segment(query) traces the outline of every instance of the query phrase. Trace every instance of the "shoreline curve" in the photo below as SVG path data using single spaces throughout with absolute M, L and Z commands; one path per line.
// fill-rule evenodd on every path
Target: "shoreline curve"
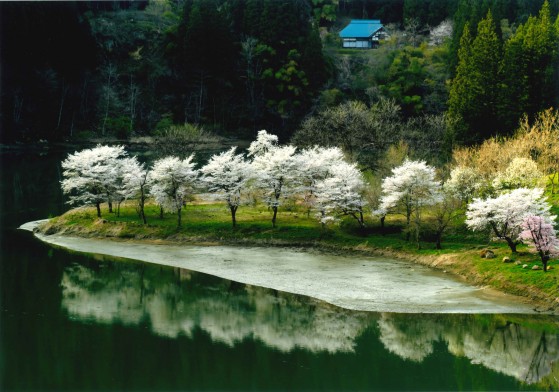
M 49 219 L 25 223 L 20 229 L 34 232 L 35 237 L 46 243 L 74 251 L 126 258 L 150 263 L 192 270 L 245 284 L 311 297 L 342 308 L 360 311 L 406 313 L 497 313 L 532 314 L 541 313 L 523 298 L 505 294 L 491 288 L 479 288 L 436 270 L 422 265 L 388 256 L 352 255 L 336 255 L 283 247 L 232 246 L 228 245 L 209 246 L 205 245 L 154 244 L 138 241 L 120 241 L 74 237 L 59 234 L 45 235 L 36 232 L 36 228 Z

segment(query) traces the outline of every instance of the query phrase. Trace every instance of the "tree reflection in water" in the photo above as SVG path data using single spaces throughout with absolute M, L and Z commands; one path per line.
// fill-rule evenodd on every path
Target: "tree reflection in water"
M 274 349 L 285 353 L 300 348 L 311 352 L 354 353 L 357 339 L 368 329 L 378 330 L 378 338 L 388 351 L 406 360 L 421 362 L 432 354 L 436 343 L 444 343 L 452 355 L 469 358 L 471 362 L 513 377 L 530 385 L 545 379 L 554 387 L 559 387 L 559 321 L 550 317 L 541 317 L 539 327 L 527 327 L 528 316 L 492 315 L 434 315 L 355 312 L 339 308 L 305 297 L 237 283 L 177 268 L 162 267 L 140 263 L 116 262 L 97 262 L 91 267 L 76 263 L 65 269 L 62 278 L 62 307 L 72 319 L 130 326 L 148 326 L 154 334 L 171 338 L 183 335 L 191 337 L 197 328 L 206 332 L 213 341 L 223 343 L 232 347 L 246 339 L 255 339 Z

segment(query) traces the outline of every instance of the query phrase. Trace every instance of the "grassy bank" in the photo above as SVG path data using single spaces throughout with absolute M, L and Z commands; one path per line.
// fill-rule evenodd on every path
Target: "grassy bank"
M 159 207 L 149 204 L 146 209 L 149 224 L 143 225 L 138 218 L 133 204 L 121 206 L 120 216 L 104 211 L 103 218 L 98 219 L 94 208 L 79 208 L 52 219 L 41 227 L 41 231 L 47 234 L 60 233 L 79 236 L 188 243 L 213 243 L 245 245 L 312 247 L 331 252 L 354 252 L 380 254 L 406 259 L 446 271 L 461 277 L 470 283 L 481 286 L 489 286 L 507 293 L 527 297 L 543 309 L 553 308 L 559 312 L 559 264 L 556 259 L 550 262 L 552 269 L 546 273 L 541 270 L 531 270 L 532 266 L 541 264 L 538 257 L 520 245 L 518 254 L 512 254 L 505 243 L 489 243 L 486 236 L 459 229 L 445 238 L 442 250 L 436 250 L 433 243 L 423 241 L 419 250 L 413 242 L 407 242 L 401 233 L 402 222 L 395 216 L 388 216 L 386 228 L 381 229 L 378 222 L 368 221 L 366 229 L 362 231 L 350 220 L 343 220 L 340 225 L 323 229 L 315 218 L 296 206 L 279 211 L 277 228 L 272 228 L 270 211 L 264 206 L 245 206 L 240 208 L 237 217 L 237 228 L 233 229 L 228 209 L 223 204 L 196 202 L 183 209 L 183 226 L 178 230 L 176 215 L 168 213 L 159 219 Z M 491 249 L 497 256 L 493 259 L 481 259 L 480 252 L 484 249 Z M 502 263 L 504 256 L 510 257 L 514 263 Z M 521 268 L 526 263 L 529 268 Z

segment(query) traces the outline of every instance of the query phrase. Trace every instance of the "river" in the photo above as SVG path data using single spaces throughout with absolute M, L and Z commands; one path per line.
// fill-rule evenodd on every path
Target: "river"
M 459 313 L 415 313 L 375 312 L 349 309 L 358 307 L 327 298 L 318 299 L 286 292 L 284 287 L 266 289 L 257 284 L 243 284 L 223 274 L 221 278 L 188 269 L 176 264 L 165 266 L 96 253 L 75 252 L 43 243 L 17 227 L 26 222 L 59 214 L 66 209 L 58 185 L 62 152 L 1 154 L 0 190 L 1 255 L 0 390 L 319 390 L 526 390 L 559 389 L 559 330 L 557 317 L 533 314 L 514 314 L 507 303 L 502 313 L 464 309 Z M 277 260 L 299 257 L 292 250 L 284 251 L 275 249 Z M 220 249 L 222 262 L 234 265 L 234 252 Z M 375 260 L 360 260 L 360 267 L 374 265 Z M 447 280 L 449 288 L 457 282 Z M 402 270 L 416 267 L 401 265 Z M 464 296 L 457 304 L 466 304 Z M 328 263 L 321 269 L 333 267 Z

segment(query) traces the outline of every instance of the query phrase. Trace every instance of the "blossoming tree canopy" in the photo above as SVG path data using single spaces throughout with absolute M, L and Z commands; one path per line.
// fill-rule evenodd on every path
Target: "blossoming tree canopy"
M 145 203 L 149 195 L 150 184 L 148 175 L 149 171 L 144 164 L 139 162 L 137 158 L 135 157 L 126 158 L 121 161 L 121 169 L 123 173 L 123 191 L 125 199 L 136 199 L 138 202 L 137 209 L 138 213 L 144 224 L 148 223 L 147 221 L 144 210 Z
M 556 235 L 553 225 L 540 216 L 530 215 L 525 218 L 522 224 L 522 230 L 519 235 L 520 240 L 528 242 L 538 253 L 542 261 L 544 273 L 547 271 L 547 264 L 550 258 L 551 257 L 559 257 L 559 240 Z
M 441 184 L 435 179 L 436 175 L 435 168 L 426 164 L 424 161 L 415 161 L 406 159 L 403 164 L 393 169 L 391 176 L 385 178 L 382 183 L 382 191 L 383 195 L 380 201 L 379 210 L 385 212 L 398 212 L 405 215 L 409 227 L 411 214 L 421 207 L 435 204 L 441 200 Z
M 272 223 L 275 228 L 278 207 L 281 203 L 281 198 L 287 198 L 293 191 L 293 187 L 297 172 L 296 167 L 296 161 L 294 158 L 296 147 L 289 145 L 287 146 L 275 147 L 261 154 L 256 156 L 252 162 L 255 178 L 256 186 L 264 192 L 264 200 L 273 211 Z
M 533 187 L 543 182 L 544 173 L 539 170 L 536 162 L 528 158 L 518 157 L 513 159 L 506 169 L 502 172 L 498 173 L 493 181 L 493 186 L 498 190 L 502 190 L 513 189 L 523 187 Z
M 224 200 L 227 204 L 231 212 L 232 223 L 235 228 L 236 224 L 236 212 L 241 202 L 241 192 L 246 188 L 249 181 L 253 176 L 252 166 L 246 161 L 241 154 L 235 154 L 237 147 L 233 147 L 229 150 L 212 156 L 207 164 L 200 169 L 202 175 L 201 180 L 208 190 L 216 195 L 218 199 Z
M 465 166 L 457 166 L 451 170 L 450 177 L 445 183 L 444 186 L 445 190 L 466 203 L 474 197 L 482 187 L 482 177 L 475 169 Z
M 295 156 L 297 173 L 297 193 L 301 195 L 303 203 L 307 208 L 308 213 L 312 209 L 316 201 L 317 184 L 322 180 L 326 179 L 330 174 L 334 166 L 344 162 L 344 156 L 342 150 L 337 147 L 327 148 L 316 146 L 303 150 Z
M 329 176 L 317 183 L 316 189 L 317 199 L 317 203 L 321 212 L 321 222 L 324 224 L 334 220 L 337 215 L 347 215 L 356 219 L 360 227 L 364 228 L 364 223 L 363 210 L 366 204 L 363 195 L 366 185 L 362 175 L 356 165 L 341 161 L 336 164 L 331 166 Z
M 193 161 L 194 153 L 183 160 L 176 157 L 169 157 L 163 158 L 155 162 L 152 169 L 149 174 L 150 180 L 152 184 L 151 192 L 157 203 L 168 208 L 174 209 L 177 213 L 177 226 L 181 227 L 181 214 L 182 208 L 192 195 L 195 187 L 198 181 L 198 172 Z
M 271 134 L 264 130 L 258 132 L 256 140 L 251 143 L 248 149 L 248 157 L 255 157 L 266 153 L 278 146 L 278 136 Z
M 61 183 L 63 193 L 69 195 L 69 204 L 84 205 L 94 205 L 97 209 L 97 216 L 101 217 L 100 204 L 105 201 L 111 202 L 112 198 L 117 187 L 118 172 L 119 168 L 118 160 L 128 155 L 122 146 L 104 146 L 98 145 L 97 147 L 80 151 L 70 155 L 62 162 L 63 174 L 64 178 Z
M 476 231 L 491 230 L 497 238 L 505 240 L 509 246 L 512 252 L 516 252 L 516 246 L 519 242 L 517 238 L 522 230 L 522 224 L 526 218 L 531 215 L 539 216 L 550 222 L 556 218 L 550 214 L 551 205 L 544 199 L 544 190 L 540 188 L 528 189 L 530 188 L 519 188 L 496 197 L 490 197 L 485 199 L 475 198 L 468 206 L 466 213 L 466 224 L 472 230 Z

